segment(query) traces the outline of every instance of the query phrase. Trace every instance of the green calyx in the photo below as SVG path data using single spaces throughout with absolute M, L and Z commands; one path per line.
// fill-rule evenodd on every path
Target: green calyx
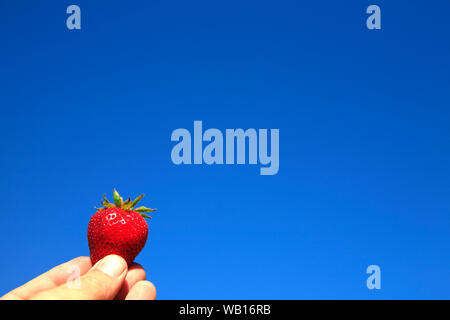
M 100 210 L 116 207 L 128 211 L 134 211 L 140 213 L 142 217 L 150 219 L 151 217 L 146 214 L 147 213 L 156 211 L 156 209 L 147 208 L 143 206 L 136 208 L 135 207 L 138 203 L 144 196 L 144 194 L 138 196 L 133 202 L 129 197 L 125 202 L 119 194 L 116 189 L 114 189 L 113 196 L 114 204 L 110 202 L 106 197 L 106 195 L 103 195 L 103 199 L 101 202 L 102 207 L 95 209 Z

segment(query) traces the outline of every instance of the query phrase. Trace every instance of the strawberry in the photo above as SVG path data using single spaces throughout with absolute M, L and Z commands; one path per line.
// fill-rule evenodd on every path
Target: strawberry
M 118 192 L 114 189 L 114 204 L 110 203 L 104 195 L 101 203 L 103 207 L 95 209 L 99 210 L 91 217 L 88 227 L 88 242 L 92 264 L 94 264 L 105 256 L 112 254 L 117 254 L 124 258 L 130 266 L 136 257 L 144 247 L 148 236 L 148 226 L 144 218 L 151 218 L 144 213 L 156 211 L 145 207 L 134 208 L 141 199 L 144 195 L 139 196 L 132 202 L 130 198 L 124 202 Z

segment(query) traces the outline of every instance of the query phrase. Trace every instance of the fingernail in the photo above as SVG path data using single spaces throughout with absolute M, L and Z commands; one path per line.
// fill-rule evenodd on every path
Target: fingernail
M 121 275 L 126 269 L 127 265 L 124 259 L 119 256 L 115 255 L 109 255 L 104 258 L 98 262 L 97 263 L 93 268 L 101 271 L 107 274 L 112 277 L 117 277 Z

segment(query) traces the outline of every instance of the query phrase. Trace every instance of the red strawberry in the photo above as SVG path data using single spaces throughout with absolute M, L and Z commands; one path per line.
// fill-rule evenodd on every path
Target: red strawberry
M 108 255 L 115 254 L 122 256 L 126 261 L 130 265 L 143 248 L 146 242 L 148 234 L 148 226 L 144 218 L 151 218 L 144 213 L 156 211 L 145 207 L 134 208 L 144 195 L 139 196 L 132 202 L 130 198 L 124 202 L 116 190 L 114 190 L 114 204 L 110 203 L 104 195 L 104 201 L 101 201 L 102 207 L 97 209 L 98 211 L 92 216 L 88 226 L 88 242 L 92 264 L 94 264 L 99 260 Z

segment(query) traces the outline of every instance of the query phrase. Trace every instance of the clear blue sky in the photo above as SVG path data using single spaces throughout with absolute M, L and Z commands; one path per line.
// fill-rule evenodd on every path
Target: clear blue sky
M 53 266 L 80 255 L 88 255 L 86 227 L 102 195 L 115 187 L 125 196 L 147 195 L 142 204 L 159 208 L 150 223 L 149 241 L 137 260 L 146 267 L 161 299 L 245 299 L 450 298 L 450 33 L 448 1 L 209 1 L 0 1 L 0 106 L 2 119 L 0 129 L 0 209 L 0 295 Z M 170 159 L 172 131 L 178 128 L 193 130 L 193 120 L 202 120 L 204 128 L 280 128 L 280 170 L 276 176 L 260 176 L 259 165 L 175 166 Z M 66 27 L 66 7 L 72 3 L 82 7 L 82 30 L 70 32 Z M 382 30 L 370 31 L 365 27 L 366 9 L 371 3 L 381 6 Z M 382 290 L 367 290 L 365 268 L 372 264 L 380 265 Z

